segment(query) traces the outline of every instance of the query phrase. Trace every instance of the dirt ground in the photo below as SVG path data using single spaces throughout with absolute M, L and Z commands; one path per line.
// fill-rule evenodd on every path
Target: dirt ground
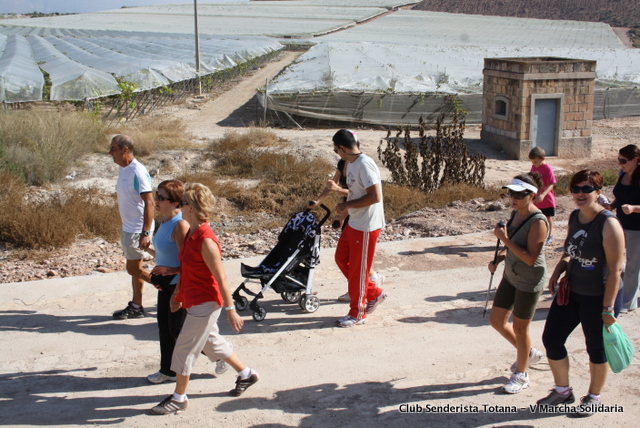
M 488 324 L 482 313 L 490 276 L 486 268 L 497 242 L 487 228 L 508 216 L 508 210 L 486 212 L 480 200 L 407 216 L 385 232 L 398 238 L 379 244 L 374 268 L 387 277 L 384 286 L 390 296 L 367 325 L 346 329 L 333 328 L 335 319 L 346 314 L 346 306 L 335 299 L 344 292 L 345 283 L 333 260 L 333 248 L 323 249 L 313 285 L 322 304 L 316 313 L 302 313 L 297 305 L 286 304 L 270 290 L 261 302 L 268 311 L 264 322 L 254 322 L 249 311 L 242 312 L 246 322 L 242 334 L 232 335 L 225 321 L 219 322 L 223 333 L 229 336 L 242 360 L 260 372 L 261 381 L 236 400 L 225 395 L 234 383 L 231 372 L 214 378 L 211 363 L 199 358 L 189 390 L 189 410 L 179 415 L 163 417 L 148 416 L 148 410 L 173 390 L 173 384 L 149 385 L 144 376 L 157 371 L 158 351 L 154 290 L 147 286 L 144 301 L 149 317 L 125 322 L 112 321 L 110 313 L 125 306 L 130 294 L 129 277 L 114 266 L 123 266 L 118 247 L 99 241 L 81 241 L 65 255 L 53 256 L 40 263 L 3 260 L 0 270 L 0 338 L 4 346 L 0 358 L 0 424 L 12 426 L 132 426 L 321 427 L 416 426 L 470 427 L 509 426 L 556 427 L 560 426 L 635 427 L 640 399 L 640 367 L 636 361 L 620 375 L 611 374 L 603 395 L 606 404 L 619 406 L 583 422 L 565 414 L 535 413 L 528 407 L 547 394 L 553 383 L 548 364 L 544 361 L 530 369 L 531 387 L 516 396 L 500 393 L 516 353 Z M 253 96 L 256 89 L 296 56 L 288 53 L 213 101 L 194 100 L 156 113 L 180 117 L 197 140 L 204 142 L 249 124 L 242 108 Z M 607 120 L 595 122 L 593 158 L 576 160 L 548 159 L 555 168 L 571 170 L 614 160 L 619 147 L 640 141 L 640 118 Z M 255 255 L 272 247 L 270 233 L 251 237 L 221 236 L 226 255 L 235 250 L 241 259 L 226 259 L 225 268 L 233 287 L 241 282 L 239 262 L 255 266 L 263 257 Z M 530 162 L 508 160 L 502 151 L 479 143 L 479 127 L 469 127 L 466 134 L 470 148 L 487 154 L 487 183 L 506 183 L 517 173 L 530 170 Z M 331 156 L 331 137 L 336 130 L 278 130 L 274 132 L 296 145 L 297 150 Z M 87 169 L 76 174 L 78 184 L 100 184 L 112 190 L 118 170 L 105 153 L 87 161 Z M 568 342 L 576 398 L 584 395 L 588 385 L 588 365 L 581 332 L 576 330 Z M 554 244 L 545 252 L 551 269 L 558 257 L 572 203 L 569 197 L 560 197 Z M 550 295 L 544 294 L 531 327 L 533 346 L 542 349 L 541 335 L 550 302 Z M 358 129 L 363 150 L 373 157 L 383 131 Z M 640 319 L 635 311 L 619 320 L 636 345 L 640 345 Z M 31 268 L 52 278 L 22 283 L 13 282 Z M 88 268 L 74 276 L 73 266 L 85 263 Z M 152 156 L 146 163 L 151 169 L 163 156 Z M 500 270 L 492 281 L 495 288 L 501 276 Z M 165 179 L 161 170 L 155 180 Z M 67 265 L 67 274 L 58 266 Z

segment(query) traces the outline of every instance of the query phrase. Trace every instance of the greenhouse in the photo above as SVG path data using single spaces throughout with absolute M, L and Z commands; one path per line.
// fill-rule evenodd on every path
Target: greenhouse
M 284 113 L 289 121 L 292 114 L 301 118 L 395 125 L 417 122 L 420 117 L 432 115 L 440 109 L 445 96 L 455 94 L 468 112 L 468 122 L 481 122 L 482 101 L 483 63 L 485 58 L 516 57 L 557 57 L 597 60 L 597 91 L 595 111 L 596 117 L 640 115 L 640 50 L 626 48 L 608 25 L 597 23 L 494 17 L 401 10 L 370 22 L 316 39 L 321 41 L 309 50 L 267 87 L 266 96 L 260 95 L 261 100 L 271 110 Z
M 51 81 L 50 100 L 78 100 L 98 98 L 120 93 L 119 81 L 132 82 L 138 92 L 166 86 L 171 83 L 197 78 L 193 36 L 178 34 L 64 30 L 53 32 L 27 27 L 10 27 L 9 35 L 0 34 L 0 101 L 12 102 L 41 101 L 44 82 L 42 71 L 46 72 Z M 282 45 L 275 39 L 264 37 L 230 37 L 208 35 L 200 37 L 201 75 L 231 68 L 251 60 L 282 49 Z
M 355 122 L 391 124 L 415 123 L 420 116 L 433 115 L 442 107 L 443 96 L 456 95 L 468 113 L 468 122 L 480 121 L 482 107 L 483 63 L 485 58 L 524 57 L 563 57 L 597 61 L 596 117 L 640 115 L 640 50 L 626 48 L 608 25 L 599 23 L 482 16 L 406 10 L 397 8 L 414 3 L 389 0 L 302 0 L 279 2 L 199 3 L 200 73 L 195 63 L 193 7 L 191 3 L 118 9 L 88 14 L 0 21 L 0 101 L 11 103 L 41 100 L 44 91 L 50 100 L 85 100 L 122 93 L 123 81 L 137 93 L 156 90 L 235 68 L 296 44 L 310 49 L 260 92 L 259 98 L 265 107 L 290 119 L 294 117 Z

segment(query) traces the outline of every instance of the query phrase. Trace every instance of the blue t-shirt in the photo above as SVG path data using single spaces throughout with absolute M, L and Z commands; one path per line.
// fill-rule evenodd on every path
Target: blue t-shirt
M 160 266 L 175 267 L 179 267 L 180 263 L 178 257 L 178 250 L 176 242 L 172 238 L 173 232 L 177 224 L 182 218 L 182 213 L 180 212 L 169 220 L 161 223 L 157 231 L 153 237 L 153 243 L 155 250 L 155 254 L 156 264 Z M 171 284 L 177 284 L 178 276 L 177 274 Z

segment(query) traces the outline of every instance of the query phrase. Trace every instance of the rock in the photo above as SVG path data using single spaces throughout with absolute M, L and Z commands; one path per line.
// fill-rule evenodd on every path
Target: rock
M 505 207 L 502 203 L 498 201 L 496 201 L 489 203 L 486 207 L 486 211 L 501 211 L 505 209 Z
M 49 270 L 46 275 L 48 276 L 46 277 L 52 277 L 57 276 L 57 273 L 55 271 L 51 270 Z

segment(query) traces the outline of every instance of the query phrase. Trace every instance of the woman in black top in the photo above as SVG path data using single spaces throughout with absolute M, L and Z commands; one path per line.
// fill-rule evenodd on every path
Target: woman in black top
M 569 302 L 559 302 L 557 293 L 552 304 L 544 327 L 543 340 L 555 385 L 548 396 L 538 401 L 539 405 L 554 406 L 572 404 L 575 400 L 569 380 L 569 370 L 570 362 L 565 344 L 568 337 L 580 323 L 584 333 L 591 377 L 588 392 L 582 399 L 575 416 L 591 416 L 594 407 L 601 404 L 600 394 L 605 384 L 609 368 L 604 350 L 603 325 L 610 325 L 616 322 L 614 315 L 614 303 L 619 287 L 624 255 L 624 235 L 619 222 L 612 213 L 598 204 L 598 198 L 603 185 L 603 178 L 598 171 L 582 170 L 572 177 L 570 187 L 577 209 L 572 212 L 569 220 L 567 237 L 564 244 L 565 251 L 549 279 L 548 288 L 551 293 L 555 293 L 560 276 L 564 273 L 570 282 Z
M 640 270 L 640 169 L 638 165 L 640 157 L 640 149 L 635 145 L 628 145 L 619 150 L 618 159 L 621 170 L 619 178 L 613 190 L 615 199 L 611 204 L 611 208 L 616 210 L 617 217 L 622 225 L 626 239 L 626 263 L 624 271 L 623 312 L 637 309 L 638 302 Z

